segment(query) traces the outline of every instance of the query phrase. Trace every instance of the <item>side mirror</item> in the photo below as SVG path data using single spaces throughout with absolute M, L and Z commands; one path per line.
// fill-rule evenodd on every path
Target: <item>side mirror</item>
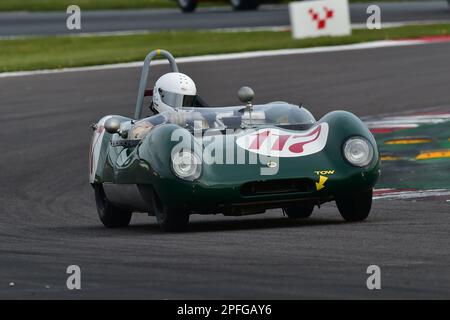
M 247 86 L 243 86 L 245 87 L 241 87 L 238 92 L 238 96 L 240 101 L 247 104 L 251 104 L 251 103 L 254 98 L 254 93 L 253 89 Z
M 107 132 L 111 134 L 119 133 L 120 129 L 121 122 L 116 118 L 109 118 L 105 123 L 104 127 Z

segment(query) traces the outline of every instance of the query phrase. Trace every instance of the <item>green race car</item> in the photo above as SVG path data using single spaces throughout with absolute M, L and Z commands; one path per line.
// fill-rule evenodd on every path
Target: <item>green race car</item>
M 106 227 L 123 227 L 128 225 L 133 212 L 144 212 L 155 216 L 163 231 L 181 231 L 187 228 L 190 214 L 221 214 L 235 216 L 262 213 L 271 208 L 282 208 L 289 218 L 308 218 L 315 207 L 329 201 L 335 201 L 343 218 L 348 221 L 361 221 L 368 217 L 371 208 L 373 187 L 378 179 L 380 161 L 376 143 L 371 133 L 361 120 L 351 113 L 343 111 L 330 112 L 318 121 L 304 107 L 283 102 L 275 102 L 259 105 L 252 105 L 253 91 L 247 87 L 240 88 L 239 95 L 242 105 L 226 107 L 210 107 L 197 95 L 189 77 L 180 73 L 172 55 L 165 50 L 155 50 L 145 58 L 134 119 L 113 115 L 106 116 L 93 125 L 94 132 L 90 152 L 90 182 L 95 191 L 95 198 L 100 219 Z M 163 56 L 169 60 L 172 72 L 160 77 L 153 90 L 146 88 L 151 62 L 155 56 Z M 154 114 L 143 119 L 142 112 L 145 95 L 154 97 L 150 106 Z M 178 94 L 166 89 L 165 84 L 181 88 Z M 174 83 L 164 84 L 169 79 Z

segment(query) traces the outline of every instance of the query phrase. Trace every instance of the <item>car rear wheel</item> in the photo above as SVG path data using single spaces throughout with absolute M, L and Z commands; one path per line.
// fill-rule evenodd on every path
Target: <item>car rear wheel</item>
M 314 207 L 314 203 L 303 203 L 296 205 L 288 207 L 287 207 L 283 209 L 287 216 L 292 219 L 304 219 L 310 217 L 313 212 Z
M 189 212 L 183 209 L 176 208 L 172 208 L 162 202 L 158 196 L 154 191 L 153 193 L 153 209 L 158 223 L 162 231 L 167 232 L 179 232 L 184 231 L 188 228 L 189 222 Z
M 124 210 L 118 207 L 113 204 L 108 200 L 104 191 L 102 185 L 94 185 L 96 204 L 99 217 L 104 226 L 108 228 L 112 228 L 125 227 L 129 225 L 132 215 L 131 211 Z
M 336 203 L 340 213 L 343 218 L 347 221 L 352 222 L 361 221 L 365 220 L 368 216 L 371 210 L 373 190 L 371 189 L 366 191 L 343 197 L 336 198 Z
M 259 1 L 257 0 L 230 0 L 232 6 L 234 10 L 256 10 L 259 6 Z
M 182 11 L 183 12 L 191 12 L 195 11 L 196 8 L 198 3 L 198 0 L 177 0 L 177 3 L 180 8 Z

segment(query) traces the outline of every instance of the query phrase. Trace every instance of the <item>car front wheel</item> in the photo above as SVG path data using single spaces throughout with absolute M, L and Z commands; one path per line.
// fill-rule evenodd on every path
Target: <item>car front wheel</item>
M 304 219 L 310 217 L 313 212 L 314 207 L 314 203 L 303 203 L 295 205 L 284 208 L 283 209 L 287 216 L 292 219 Z
M 259 5 L 259 1 L 257 0 L 230 0 L 232 6 L 234 10 L 255 10 L 257 9 Z
M 104 191 L 102 185 L 94 185 L 95 197 L 97 209 L 100 221 L 102 222 L 104 226 L 108 228 L 112 228 L 125 227 L 129 225 L 132 215 L 131 211 L 124 210 L 118 207 L 113 204 L 108 200 Z
M 188 228 L 189 222 L 189 212 L 183 209 L 176 208 L 172 208 L 162 202 L 158 196 L 154 191 L 153 193 L 153 209 L 158 223 L 162 231 L 167 232 L 179 232 L 184 231 Z
M 177 0 L 177 3 L 180 8 L 182 11 L 183 12 L 194 12 L 197 6 L 198 2 L 198 0 Z
M 353 194 L 348 196 L 336 198 L 336 203 L 339 211 L 342 217 L 347 221 L 352 222 L 361 221 L 365 220 L 368 216 L 371 210 L 373 190 L 371 189 L 366 191 Z

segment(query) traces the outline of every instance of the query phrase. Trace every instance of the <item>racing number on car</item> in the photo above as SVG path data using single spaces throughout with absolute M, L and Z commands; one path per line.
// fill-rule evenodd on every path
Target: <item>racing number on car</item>
M 280 134 L 272 133 L 272 136 L 276 137 L 274 142 L 271 148 L 272 151 L 282 151 L 291 137 L 293 141 L 297 138 L 306 137 L 310 137 L 310 139 L 291 144 L 289 147 L 289 150 L 294 153 L 303 153 L 303 146 L 306 144 L 316 140 L 320 133 L 320 125 L 316 129 L 307 135 L 303 136 L 302 135 Z M 261 133 L 256 134 L 254 139 L 249 148 L 249 149 L 253 150 L 258 150 L 261 146 L 270 135 L 272 131 L 268 130 Z
M 261 129 L 255 133 L 253 132 L 238 138 L 236 142 L 240 147 L 249 151 L 264 155 L 278 157 L 292 157 L 305 156 L 319 152 L 325 147 L 328 134 L 328 123 L 323 123 L 305 132 L 300 134 L 298 132 L 272 128 L 270 129 Z

